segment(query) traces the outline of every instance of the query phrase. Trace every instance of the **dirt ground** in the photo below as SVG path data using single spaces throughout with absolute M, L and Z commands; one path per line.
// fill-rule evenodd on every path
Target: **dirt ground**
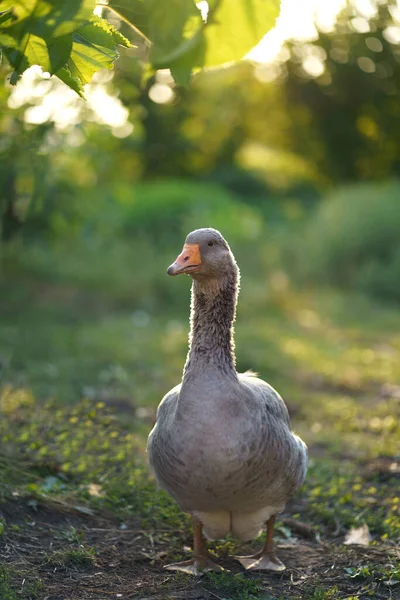
M 278 552 L 288 569 L 282 574 L 251 573 L 239 576 L 234 587 L 230 583 L 235 574 L 243 572 L 239 564 L 225 555 L 218 562 L 231 572 L 230 579 L 225 574 L 195 578 L 162 570 L 170 557 L 167 538 L 162 531 L 148 531 L 136 528 L 134 523 L 121 524 L 112 516 L 96 516 L 80 513 L 78 509 L 56 504 L 42 505 L 34 501 L 16 499 L 0 507 L 0 516 L 8 525 L 0 541 L 0 566 L 6 568 L 14 595 L 3 593 L 2 600 L 18 598 L 45 600 L 104 600 L 113 598 L 149 600 L 176 599 L 184 600 L 269 599 L 311 599 L 316 600 L 353 598 L 400 599 L 400 585 L 393 581 L 384 581 L 385 568 L 399 561 L 400 550 L 389 546 L 353 547 L 344 546 L 341 539 L 320 541 L 299 537 L 283 543 L 278 539 Z M 95 548 L 93 560 L 74 560 L 70 550 L 81 547 L 82 539 L 86 548 Z M 374 564 L 369 576 L 356 575 L 361 566 Z M 182 546 L 190 546 L 191 540 L 179 532 L 175 533 L 182 538 Z M 251 583 L 253 579 L 258 591 L 255 596 Z

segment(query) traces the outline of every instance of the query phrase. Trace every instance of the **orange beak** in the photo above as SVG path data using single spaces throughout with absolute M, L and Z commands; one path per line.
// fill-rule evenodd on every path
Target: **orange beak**
M 199 270 L 201 265 L 201 261 L 200 248 L 198 244 L 185 244 L 181 253 L 177 258 L 174 263 L 170 265 L 167 271 L 168 275 L 174 276 L 180 274 L 190 274 L 195 272 Z

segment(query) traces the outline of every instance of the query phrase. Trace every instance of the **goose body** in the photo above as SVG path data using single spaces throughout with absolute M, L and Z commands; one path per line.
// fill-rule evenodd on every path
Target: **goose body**
M 201 229 L 188 235 L 183 252 L 169 269 L 169 274 L 188 273 L 193 276 L 190 345 L 182 382 L 165 395 L 158 408 L 156 423 L 149 436 L 148 449 L 150 463 L 159 483 L 177 502 L 183 511 L 187 511 L 209 539 L 218 539 L 230 533 L 242 541 L 257 537 L 268 521 L 281 511 L 303 481 L 306 473 L 307 450 L 303 441 L 291 431 L 287 408 L 279 394 L 268 384 L 251 373 L 237 374 L 235 367 L 233 332 L 238 290 L 239 271 L 228 245 L 220 233 L 212 229 Z

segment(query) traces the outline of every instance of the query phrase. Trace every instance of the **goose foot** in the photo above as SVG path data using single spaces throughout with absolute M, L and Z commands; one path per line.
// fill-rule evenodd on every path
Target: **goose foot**
M 192 575 L 198 576 L 208 571 L 224 571 L 224 569 L 212 561 L 208 553 L 204 538 L 202 532 L 203 527 L 201 522 L 199 520 L 192 516 L 193 538 L 193 558 L 189 560 L 170 564 L 163 567 L 167 570 L 180 571 Z
M 210 571 L 218 571 L 216 572 L 224 571 L 225 569 L 212 561 L 209 557 L 200 557 L 189 560 L 170 564 L 165 566 L 164 569 L 169 570 L 176 571 L 180 571 L 191 575 L 198 576 Z
M 260 552 L 252 556 L 236 556 L 235 559 L 239 561 L 246 570 L 263 570 L 276 572 L 280 572 L 286 569 L 285 565 L 273 554 L 264 554 Z
M 267 522 L 267 531 L 265 543 L 263 549 L 257 553 L 251 556 L 239 556 L 235 557 L 242 565 L 247 570 L 264 570 L 278 572 L 284 571 L 286 568 L 284 564 L 275 556 L 273 549 L 273 530 L 276 516 L 273 514 Z

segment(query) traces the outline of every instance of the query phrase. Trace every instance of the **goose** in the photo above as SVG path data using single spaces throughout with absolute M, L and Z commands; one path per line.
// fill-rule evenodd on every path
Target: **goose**
M 273 551 L 273 533 L 275 518 L 306 478 L 307 448 L 304 442 L 292 432 L 287 408 L 279 394 L 268 384 L 251 372 L 240 374 L 235 369 L 234 324 L 240 276 L 237 264 L 228 244 L 219 231 L 211 228 L 201 228 L 187 235 L 182 251 L 167 271 L 168 275 L 189 274 L 192 278 L 189 350 L 183 372 L 182 382 L 165 395 L 158 407 L 155 425 L 149 435 L 147 447 L 150 465 L 157 481 L 176 501 L 182 510 L 190 514 L 193 528 L 193 557 L 189 560 L 168 565 L 164 568 L 198 575 L 207 570 L 224 570 L 209 557 L 204 536 L 212 541 L 230 534 L 243 542 L 258 537 L 266 525 L 266 540 L 261 551 L 251 556 L 235 556 L 246 570 L 282 571 L 286 568 Z

